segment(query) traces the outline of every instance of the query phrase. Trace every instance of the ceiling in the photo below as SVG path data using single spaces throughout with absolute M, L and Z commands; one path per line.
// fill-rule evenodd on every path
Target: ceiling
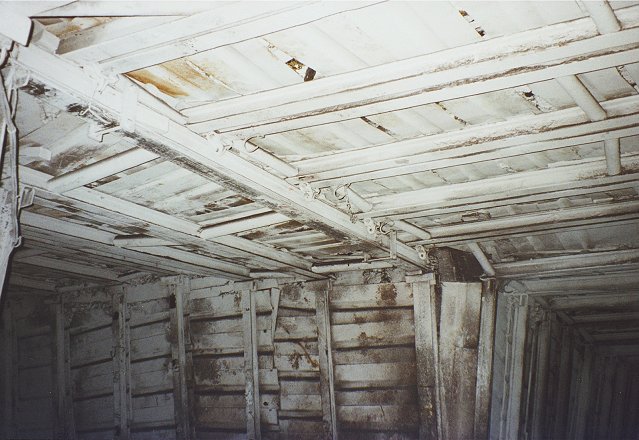
M 178 273 L 240 279 L 275 277 L 304 280 L 324 277 L 327 272 L 363 262 L 369 267 L 399 265 L 413 271 L 429 265 L 423 254 L 435 245 L 467 250 L 477 243 L 509 290 L 535 294 L 549 307 L 559 310 L 569 296 L 573 302 L 566 319 L 588 312 L 604 315 L 617 306 L 638 317 L 639 241 L 639 2 L 308 2 L 157 2 L 153 10 L 142 2 L 79 2 L 1 2 L 0 7 L 34 19 L 30 45 L 15 47 L 1 74 L 18 95 L 19 175 L 22 185 L 36 189 L 33 204 L 21 212 L 22 247 L 13 256 L 11 284 L 49 291 L 74 283 L 110 283 Z M 585 325 L 593 340 L 607 344 L 604 327 Z M 626 340 L 639 336 L 637 325 L 621 327 Z

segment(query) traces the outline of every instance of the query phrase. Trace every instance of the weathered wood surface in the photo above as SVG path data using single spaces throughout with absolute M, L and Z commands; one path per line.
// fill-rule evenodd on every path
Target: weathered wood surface
M 475 401 L 474 436 L 477 439 L 487 439 L 489 434 L 489 430 L 493 368 L 493 361 L 495 334 L 496 310 L 497 299 L 496 282 L 494 279 L 489 279 L 482 282 L 480 323 L 478 347 L 477 362 L 477 379 Z
M 440 387 L 442 418 L 442 439 L 474 439 L 475 397 L 481 299 L 481 283 L 466 283 L 444 282 L 442 286 L 441 318 L 440 325 L 439 354 L 441 387 Z
M 414 312 L 415 320 L 415 342 L 417 386 L 419 401 L 418 411 L 419 421 L 419 437 L 423 440 L 434 440 L 440 438 L 441 422 L 441 409 L 439 403 L 440 390 L 439 385 L 442 380 L 440 376 L 439 355 L 439 334 L 437 314 L 437 305 L 438 301 L 434 284 L 430 282 L 413 283 Z
M 262 437 L 260 414 L 260 390 L 259 379 L 257 323 L 257 311 L 255 295 L 251 290 L 242 292 L 241 299 L 243 331 L 244 363 L 244 372 L 246 405 L 245 407 L 247 436 L 249 440 L 260 440 Z
M 324 286 L 319 286 L 315 289 L 316 305 L 316 322 L 320 369 L 321 410 L 325 437 L 331 440 L 337 440 L 338 434 L 335 394 L 335 387 L 334 368 L 332 354 L 333 346 L 336 340 L 333 336 L 333 332 L 331 328 L 330 314 L 329 293 L 330 286 L 327 282 Z

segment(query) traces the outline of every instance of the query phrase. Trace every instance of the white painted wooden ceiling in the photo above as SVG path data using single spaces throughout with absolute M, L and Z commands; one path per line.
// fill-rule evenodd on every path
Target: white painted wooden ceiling
M 24 245 L 14 257 L 12 282 L 49 290 L 69 283 L 126 281 L 142 275 L 182 273 L 243 279 L 275 276 L 313 279 L 313 268 L 329 264 L 388 258 L 390 238 L 382 233 L 367 239 L 363 221 L 371 217 L 385 233 L 395 228 L 400 245 L 397 263 L 416 270 L 416 245 L 466 247 L 476 241 L 509 283 L 508 289 L 544 294 L 549 304 L 562 303 L 561 288 L 548 290 L 546 277 L 573 276 L 577 291 L 600 277 L 611 288 L 590 288 L 588 294 L 637 294 L 624 280 L 639 280 L 639 179 L 639 2 L 370 2 L 317 3 L 231 2 L 160 2 L 156 13 L 135 1 L 118 12 L 110 2 L 78 2 L 28 13 L 37 21 L 30 46 L 17 48 L 3 75 L 26 79 L 18 93 L 22 183 L 36 188 L 35 203 L 21 214 Z M 344 194 L 344 185 L 373 205 L 366 213 Z M 420 236 L 401 227 L 402 221 L 422 229 Z M 567 257 L 564 269 L 555 267 L 555 257 Z M 315 199 L 299 199 L 303 189 Z M 621 158 L 614 159 L 617 139 Z

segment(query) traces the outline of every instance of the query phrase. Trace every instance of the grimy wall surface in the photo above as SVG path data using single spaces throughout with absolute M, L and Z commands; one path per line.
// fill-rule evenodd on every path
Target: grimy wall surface
M 77 289 L 50 296 L 11 292 L 3 310 L 3 371 L 2 432 L 5 438 L 134 439 L 239 439 L 250 438 L 313 439 L 338 438 L 348 439 L 487 438 L 491 381 L 495 301 L 494 283 L 436 281 L 432 275 L 406 276 L 401 270 L 345 273 L 330 281 L 284 284 L 271 281 L 225 283 L 220 279 L 176 277 L 100 289 Z

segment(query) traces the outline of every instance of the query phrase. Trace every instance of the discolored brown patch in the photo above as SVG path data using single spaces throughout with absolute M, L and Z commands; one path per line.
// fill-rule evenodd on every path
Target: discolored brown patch
M 155 75 L 149 72 L 145 69 L 140 70 L 128 73 L 127 76 L 140 82 L 144 84 L 151 84 L 158 88 L 162 92 L 168 95 L 174 97 L 185 96 L 188 94 L 176 86 L 165 81 L 161 79 Z
M 378 298 L 377 305 L 384 305 L 391 306 L 396 305 L 397 291 L 395 284 L 380 284 L 377 288 L 378 292 L 377 296 Z

